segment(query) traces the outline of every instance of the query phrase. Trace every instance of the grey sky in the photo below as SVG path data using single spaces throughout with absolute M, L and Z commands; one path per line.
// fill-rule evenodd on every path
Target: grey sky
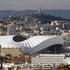
M 34 9 L 38 9 L 40 6 L 44 9 L 70 9 L 70 0 L 0 0 L 0 10 L 21 10 Z

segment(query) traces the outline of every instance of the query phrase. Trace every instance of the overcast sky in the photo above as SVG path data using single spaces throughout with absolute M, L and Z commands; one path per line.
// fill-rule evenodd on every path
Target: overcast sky
M 43 8 L 41 9 L 66 9 L 70 10 L 70 0 L 0 0 L 0 10 L 26 10 L 37 9 L 41 7 Z

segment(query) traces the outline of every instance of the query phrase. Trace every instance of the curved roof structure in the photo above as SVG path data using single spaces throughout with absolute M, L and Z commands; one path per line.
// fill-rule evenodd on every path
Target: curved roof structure
M 14 35 L 9 35 L 5 36 L 0 36 L 0 44 L 2 47 L 3 48 L 21 48 L 25 51 L 23 52 L 27 52 L 32 53 L 30 52 L 34 53 L 32 52 L 37 52 L 47 47 L 57 44 L 63 44 L 63 40 L 62 37 L 58 36 L 34 36 L 30 38 L 19 42 L 15 42 L 13 39 Z
M 13 38 L 13 35 L 8 35 L 6 36 L 0 36 L 0 44 L 2 48 L 12 48 L 17 47 L 16 41 L 15 43 L 12 38 Z

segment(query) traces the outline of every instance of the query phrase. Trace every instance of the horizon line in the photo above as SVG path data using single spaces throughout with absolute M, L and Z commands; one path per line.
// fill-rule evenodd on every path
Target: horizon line
M 38 10 L 40 9 L 28 9 L 22 10 L 24 9 L 20 10 L 17 9 L 17 10 L 16 9 L 14 10 L 15 9 L 4 9 L 0 10 L 1 11 L 30 11 L 33 10 L 33 11 L 36 10 L 34 11 Z M 70 9 L 41 9 L 44 10 L 70 10 Z

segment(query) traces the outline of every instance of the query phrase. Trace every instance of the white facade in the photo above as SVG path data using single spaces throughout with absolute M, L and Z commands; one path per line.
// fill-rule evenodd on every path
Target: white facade
M 65 55 L 61 54 L 57 55 L 59 54 L 41 54 L 39 55 L 31 58 L 32 65 L 33 64 L 44 64 L 51 65 L 55 64 L 56 65 L 60 65 L 62 62 L 64 64 L 65 63 L 64 60 Z
M 69 57 L 65 59 L 64 58 L 65 63 L 69 65 L 70 65 L 70 57 Z
M 51 23 L 52 27 L 54 25 L 59 25 L 58 21 L 52 21 Z

